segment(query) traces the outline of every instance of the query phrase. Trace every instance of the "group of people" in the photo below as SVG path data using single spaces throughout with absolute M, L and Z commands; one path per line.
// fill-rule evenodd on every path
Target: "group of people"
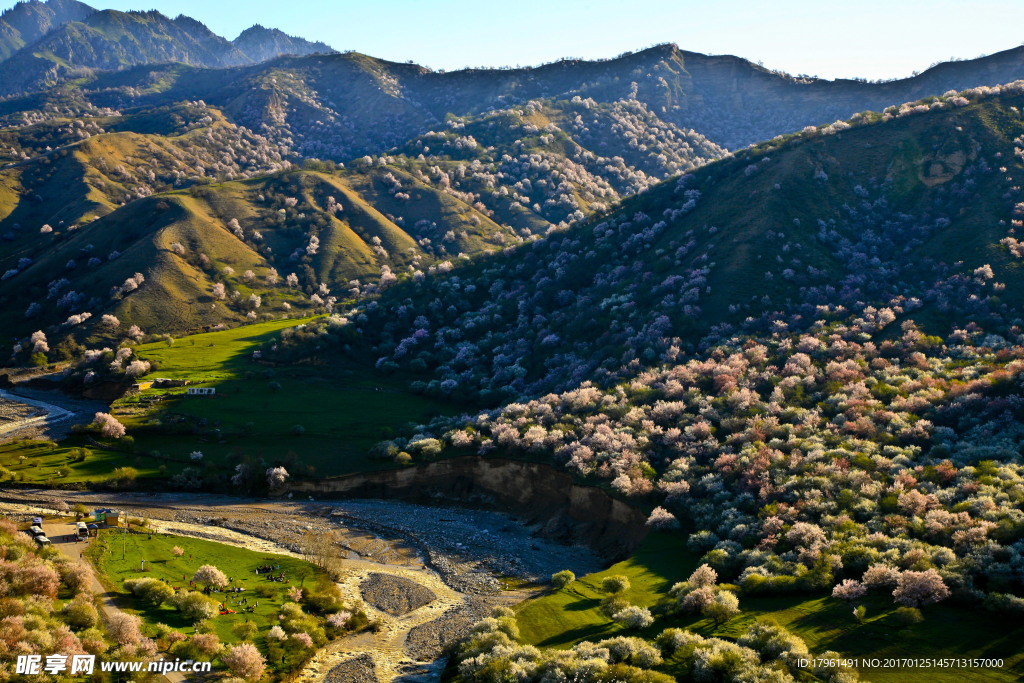
M 266 577 L 269 581 L 280 582 L 290 582 L 290 580 L 286 578 L 284 572 L 280 570 L 280 565 L 275 564 L 273 565 L 268 564 L 257 567 L 255 571 L 257 575 L 270 575 Z M 276 571 L 280 572 L 276 575 L 272 573 Z
M 255 600 L 252 604 L 249 603 L 247 597 L 243 597 L 239 599 L 229 599 L 227 603 L 221 603 L 221 613 L 230 613 L 236 611 L 227 609 L 227 604 L 240 607 L 245 612 L 255 612 L 255 610 L 259 605 L 259 601 Z

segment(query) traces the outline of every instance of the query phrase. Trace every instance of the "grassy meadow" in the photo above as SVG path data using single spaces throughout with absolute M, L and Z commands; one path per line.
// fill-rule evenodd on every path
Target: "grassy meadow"
M 116 530 L 102 530 L 97 539 L 89 545 L 86 555 L 97 569 L 102 583 L 113 592 L 119 605 L 135 612 L 148 627 L 163 624 L 191 636 L 195 628 L 192 621 L 167 604 L 156 606 L 136 598 L 123 587 L 124 580 L 146 577 L 165 581 L 173 587 L 189 589 L 189 580 L 201 565 L 214 565 L 232 579 L 230 587 L 245 587 L 242 593 L 212 593 L 212 597 L 237 613 L 214 616 L 210 625 L 222 643 L 230 645 L 243 641 L 235 627 L 251 620 L 259 631 L 253 640 L 264 652 L 268 630 L 279 623 L 278 614 L 282 604 L 290 601 L 285 592 L 296 585 L 310 590 L 329 578 L 324 571 L 304 560 L 283 555 L 269 554 L 195 538 L 155 533 L 151 536 L 143 531 L 126 535 Z M 265 576 L 255 574 L 255 568 L 265 564 L 277 565 L 291 581 L 287 583 L 269 581 Z M 176 546 L 182 548 L 185 554 L 177 558 L 171 551 Z M 254 612 L 245 612 L 244 607 L 259 603 Z M 240 604 L 243 596 L 248 600 L 247 606 Z M 271 668 L 281 662 L 270 661 Z
M 132 440 L 128 445 L 74 434 L 60 443 L 23 440 L 0 445 L 0 465 L 12 473 L 6 478 L 24 483 L 62 487 L 112 482 L 116 468 L 130 467 L 136 479 L 172 477 L 187 469 L 226 474 L 239 462 L 249 460 L 283 464 L 294 476 L 331 476 L 395 466 L 390 460 L 374 460 L 367 457 L 372 446 L 393 435 L 396 428 L 424 423 L 438 414 L 455 409 L 408 392 L 403 381 L 375 378 L 354 362 L 340 368 L 299 365 L 279 369 L 254 362 L 251 354 L 283 328 L 303 325 L 313 317 L 262 322 L 246 326 L 139 345 L 135 353 L 155 366 L 142 382 L 160 378 L 189 380 L 190 385 L 215 387 L 215 396 L 188 396 L 186 387 L 147 388 L 115 400 L 110 411 L 125 424 Z M 202 452 L 203 460 L 192 460 L 191 453 Z

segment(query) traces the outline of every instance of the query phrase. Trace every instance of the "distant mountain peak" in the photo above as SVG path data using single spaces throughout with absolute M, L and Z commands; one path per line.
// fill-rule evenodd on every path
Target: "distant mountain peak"
M 302 56 L 318 53 L 333 53 L 337 51 L 325 43 L 308 41 L 302 38 L 289 35 L 278 29 L 265 27 L 260 24 L 256 24 L 245 30 L 232 43 L 255 62 L 262 62 L 286 54 Z
M 79 73 L 81 69 L 115 71 L 143 64 L 182 63 L 202 67 L 219 68 L 262 63 L 284 55 L 304 56 L 337 52 L 324 43 L 308 41 L 258 24 L 246 30 L 233 42 L 216 34 L 201 21 L 181 13 L 172 19 L 156 10 L 137 11 L 97 10 L 74 0 L 28 0 L 4 12 L 0 17 L 0 90 L 6 93 L 44 89 L 62 82 L 69 73 Z
M 5 60 L 20 49 L 37 41 L 51 31 L 70 22 L 81 21 L 96 12 L 95 8 L 75 0 L 25 0 L 4 11 L 0 16 L 0 61 Z

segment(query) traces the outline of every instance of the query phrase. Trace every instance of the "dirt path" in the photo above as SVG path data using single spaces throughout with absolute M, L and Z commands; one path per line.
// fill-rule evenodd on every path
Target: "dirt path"
M 100 609 L 106 621 L 117 609 L 113 597 L 101 584 L 91 563 L 84 556 L 84 552 L 89 546 L 88 542 L 75 542 L 67 540 L 68 536 L 73 536 L 77 530 L 75 524 L 68 522 L 50 522 L 43 524 L 42 528 L 56 549 L 63 555 L 86 569 L 89 576 L 89 590 L 100 598 Z
M 120 611 L 116 603 L 114 595 L 106 589 L 100 581 L 94 567 L 84 556 L 84 551 L 89 547 L 89 542 L 76 542 L 67 539 L 73 537 L 76 531 L 76 525 L 68 522 L 43 523 L 44 532 L 58 551 L 67 558 L 86 569 L 89 577 L 89 590 L 99 598 L 99 610 L 104 621 L 108 623 L 113 615 Z M 182 672 L 168 672 L 162 676 L 169 683 L 182 683 L 188 680 Z

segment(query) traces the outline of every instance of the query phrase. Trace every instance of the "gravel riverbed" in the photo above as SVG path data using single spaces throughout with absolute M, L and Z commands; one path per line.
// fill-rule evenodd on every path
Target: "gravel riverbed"
M 358 585 L 364 601 L 377 609 L 392 615 L 401 616 L 430 603 L 436 598 L 435 594 L 427 588 L 412 580 L 402 577 L 380 573 L 371 573 Z

